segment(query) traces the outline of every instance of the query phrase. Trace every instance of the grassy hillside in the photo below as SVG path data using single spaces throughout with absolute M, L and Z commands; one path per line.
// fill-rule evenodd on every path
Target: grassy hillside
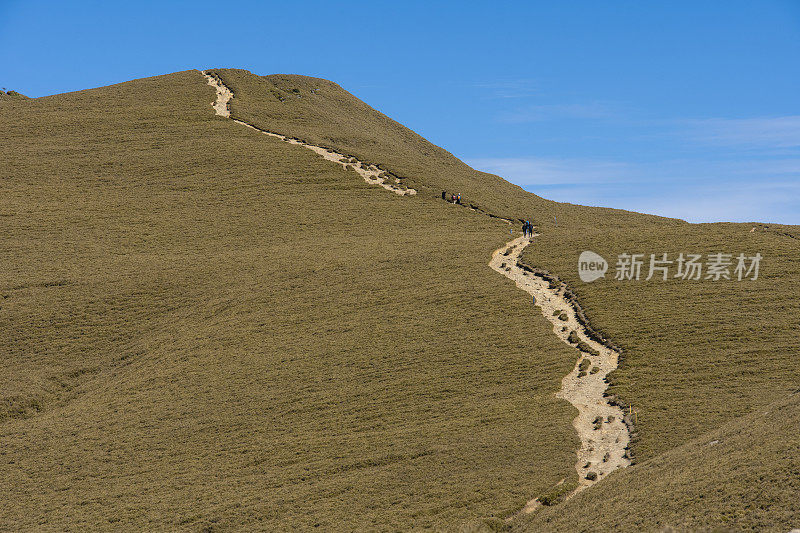
M 394 195 L 308 152 L 214 116 L 210 103 L 215 95 L 199 72 L 194 71 L 0 106 L 0 159 L 1 263 L 0 342 L 5 372 L 0 373 L 0 529 L 188 529 L 232 526 L 261 529 L 396 529 L 442 527 L 471 518 L 518 508 L 527 500 L 572 473 L 576 440 L 570 423 L 572 408 L 554 397 L 561 378 L 574 363 L 574 354 L 549 333 L 547 322 L 531 313 L 528 299 L 486 266 L 492 251 L 506 241 L 507 225 L 468 210 Z
M 603 493 L 603 499 L 586 491 L 557 508 L 544 510 L 536 516 L 518 521 L 514 530 L 521 531 L 765 531 L 785 532 L 800 525 L 800 393 L 794 393 L 790 397 L 765 407 L 651 460 L 620 472 L 596 488 Z
M 382 165 L 427 196 L 440 196 L 442 190 L 461 193 L 466 203 L 474 203 L 500 214 L 510 215 L 510 209 L 512 199 L 530 201 L 533 197 L 520 188 L 489 174 L 478 173 L 441 148 L 433 145 L 412 131 L 371 108 L 334 83 L 323 79 L 292 75 L 255 76 L 247 71 L 232 69 L 213 70 L 237 96 L 231 103 L 232 116 L 245 117 L 249 123 L 266 130 L 290 136 L 302 135 L 303 140 L 319 146 L 329 147 L 363 161 Z M 546 202 L 537 196 L 537 203 Z
M 543 235 L 524 253 L 527 263 L 559 275 L 577 294 L 593 326 L 626 351 L 624 363 L 614 377 L 612 392 L 637 408 L 641 432 L 635 447 L 640 458 L 652 457 L 700 433 L 784 396 L 800 379 L 800 370 L 793 361 L 800 352 L 796 317 L 800 312 L 800 228 L 755 224 L 698 224 L 634 213 L 551 202 L 523 192 L 497 177 L 473 170 L 361 102 L 335 84 L 315 78 L 284 75 L 258 76 L 239 70 L 216 70 L 235 93 L 231 112 L 248 122 L 385 164 L 394 173 L 410 176 L 435 196 L 441 189 L 469 191 L 468 198 L 477 204 L 512 218 L 533 218 Z M 737 283 L 684 280 L 625 282 L 611 280 L 618 253 L 666 254 L 674 260 L 679 253 L 760 253 L 765 256 L 759 281 Z M 590 284 L 581 283 L 577 275 L 577 259 L 583 249 L 598 252 L 612 264 L 607 279 Z
M 782 233 L 793 228 L 751 230 L 752 224 L 702 224 L 640 228 L 635 232 L 586 227 L 583 232 L 545 233 L 526 252 L 525 261 L 557 273 L 573 288 L 592 323 L 624 349 L 624 361 L 612 377 L 611 392 L 636 408 L 638 433 L 634 448 L 638 459 L 651 458 L 690 439 L 781 398 L 800 385 L 800 368 L 796 362 L 800 351 L 800 241 Z M 681 252 L 708 254 L 719 252 L 764 256 L 758 280 L 728 281 L 661 279 L 646 280 L 651 252 L 675 260 Z M 577 276 L 577 256 L 581 250 L 593 250 L 607 259 L 612 267 L 605 279 L 583 284 Z M 647 253 L 641 281 L 615 281 L 614 277 L 617 255 L 623 253 Z
M 563 518 L 547 511 L 519 527 L 572 529 L 567 518 L 629 531 L 662 524 L 726 525 L 737 502 L 762 491 L 763 480 L 781 480 L 795 467 L 785 449 L 744 445 L 759 413 L 798 388 L 799 228 L 732 224 L 691 225 L 674 219 L 550 202 L 488 174 L 475 171 L 326 80 L 296 76 L 256 76 L 240 70 L 216 70 L 235 95 L 231 108 L 235 118 L 381 165 L 421 192 L 413 198 L 398 197 L 311 153 L 213 115 L 214 91 L 199 72 L 191 71 L 34 100 L 4 99 L 0 106 L 0 159 L 0 260 L 0 338 L 7 370 L 0 378 L 0 529 L 130 528 L 153 529 L 249 528 L 254 529 L 449 529 L 477 516 L 504 516 L 563 479 L 574 476 L 573 408 L 553 396 L 576 357 L 515 287 L 486 266 L 492 252 L 510 238 L 508 226 L 491 217 L 437 200 L 442 190 L 457 192 L 482 211 L 511 218 L 534 218 L 542 234 L 525 253 L 525 262 L 556 274 L 573 288 L 592 325 L 624 349 L 624 360 L 612 379 L 612 393 L 637 409 L 634 469 L 614 475 L 565 505 Z M 577 255 L 589 248 L 613 264 L 619 253 L 761 253 L 764 258 L 758 282 L 669 281 L 581 283 L 577 277 Z M 716 430 L 738 449 L 728 457 L 709 455 L 709 467 L 729 468 L 730 476 L 717 479 L 701 464 L 667 476 L 700 448 L 690 440 Z M 752 525 L 790 525 L 799 512 L 780 491 L 769 507 L 773 522 L 753 520 Z M 619 513 L 659 497 L 651 518 L 623 520 Z M 676 514 L 687 498 L 709 521 L 681 522 Z M 789 444 L 793 425 L 775 422 L 763 435 Z M 699 477 L 684 498 L 665 480 Z M 612 486 L 619 487 L 605 515 L 604 506 Z

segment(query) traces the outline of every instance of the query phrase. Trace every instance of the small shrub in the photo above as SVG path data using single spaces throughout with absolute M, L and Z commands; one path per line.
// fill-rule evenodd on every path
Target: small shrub
M 561 312 L 561 313 L 558 318 L 563 321 L 568 321 L 569 318 L 566 312 Z
M 592 471 L 588 471 L 585 477 L 585 479 L 592 481 L 595 481 L 597 478 L 598 477 L 596 473 Z
M 599 367 L 595 366 L 590 370 L 590 374 L 595 374 L 600 371 Z
M 581 342 L 579 337 L 576 331 L 572 331 L 569 335 L 567 341 L 573 344 L 577 344 Z
M 579 369 L 580 371 L 585 373 L 591 364 L 592 363 L 588 360 L 589 359 L 583 358 L 579 364 Z
M 593 356 L 597 356 L 599 355 L 599 351 L 593 348 L 585 342 L 581 341 L 582 342 L 579 342 L 577 346 L 580 351 L 587 353 Z

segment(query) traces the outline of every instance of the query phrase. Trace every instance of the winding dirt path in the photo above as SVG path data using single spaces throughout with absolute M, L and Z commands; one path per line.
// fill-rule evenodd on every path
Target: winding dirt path
M 216 101 L 211 103 L 217 115 L 228 118 L 237 123 L 269 136 L 279 139 L 288 143 L 302 146 L 315 152 L 327 160 L 340 164 L 346 169 L 351 168 L 357 172 L 368 184 L 378 185 L 399 195 L 404 196 L 416 195 L 417 191 L 406 187 L 400 183 L 399 179 L 394 178 L 394 183 L 391 182 L 393 177 L 386 172 L 374 165 L 368 164 L 332 150 L 310 144 L 275 133 L 258 128 L 248 123 L 230 117 L 229 102 L 234 96 L 231 90 L 223 84 L 221 80 L 205 71 L 203 73 L 209 84 L 216 89 Z
M 562 341 L 576 348 L 579 355 L 574 368 L 563 378 L 561 388 L 557 396 L 568 401 L 578 409 L 578 416 L 572 421 L 582 443 L 577 453 L 576 470 L 580 479 L 577 488 L 567 496 L 568 498 L 601 480 L 615 469 L 627 467 L 630 463 L 626 451 L 629 441 L 628 429 L 623 420 L 623 413 L 621 409 L 608 403 L 603 395 L 607 387 L 605 379 L 608 373 L 617 367 L 619 354 L 590 338 L 578 320 L 574 310 L 563 294 L 563 289 L 551 289 L 548 282 L 518 266 L 518 260 L 522 251 L 532 240 L 520 236 L 494 252 L 489 266 L 515 282 L 517 286 L 531 295 L 545 318 L 553 324 L 553 331 Z M 264 130 L 237 119 L 230 120 L 269 136 L 310 149 L 326 159 L 356 171 L 367 183 L 380 186 L 401 196 L 416 195 L 416 190 L 403 187 L 395 177 L 395 183 L 390 182 L 391 176 L 375 166 L 337 152 Z M 219 79 L 204 71 L 208 84 L 216 89 L 216 101 L 211 103 L 217 115 L 230 118 L 229 102 L 235 95 Z M 522 511 L 528 513 L 541 506 L 537 498 L 529 502 Z M 578 350 L 576 341 L 586 343 L 597 355 Z M 510 220 L 500 219 L 511 225 Z
M 553 332 L 565 343 L 576 348 L 578 356 L 575 366 L 563 379 L 561 388 L 557 396 L 570 402 L 578 411 L 578 416 L 572 421 L 581 441 L 581 447 L 577 452 L 577 462 L 575 467 L 579 477 L 579 485 L 567 498 L 604 479 L 611 471 L 631 465 L 626 451 L 629 441 L 628 429 L 623 420 L 624 413 L 619 407 L 609 404 L 604 395 L 607 388 L 606 375 L 617 367 L 619 354 L 613 350 L 591 339 L 578 320 L 574 309 L 563 295 L 563 288 L 551 289 L 549 282 L 519 267 L 518 260 L 522 250 L 533 240 L 520 236 L 494 252 L 489 266 L 515 282 L 518 287 L 531 295 L 545 318 L 553 324 Z M 577 348 L 575 340 L 585 343 L 598 354 L 594 356 Z M 528 502 L 522 512 L 530 513 L 541 504 L 535 499 Z M 575 333 L 570 340 L 571 331 Z

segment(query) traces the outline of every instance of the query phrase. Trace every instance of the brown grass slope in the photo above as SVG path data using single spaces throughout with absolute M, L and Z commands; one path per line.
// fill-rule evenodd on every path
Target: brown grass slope
M 0 502 L 0 528 L 139 527 L 168 529 L 219 526 L 411 529 L 445 527 L 479 515 L 504 514 L 573 472 L 572 409 L 552 396 L 574 359 L 518 291 L 486 266 L 491 252 L 509 237 L 506 225 L 436 199 L 442 189 L 462 193 L 466 201 L 497 215 L 535 219 L 543 234 L 526 254 L 526 261 L 560 275 L 577 293 L 593 325 L 625 349 L 625 360 L 613 379 L 613 391 L 639 411 L 635 452 L 642 463 L 786 396 L 798 384 L 798 229 L 730 224 L 700 225 L 628 212 L 549 202 L 485 173 L 478 173 L 328 82 L 299 76 L 255 76 L 245 71 L 218 70 L 235 93 L 234 117 L 380 164 L 422 192 L 412 199 L 396 197 L 305 151 L 212 116 L 213 91 L 195 71 L 29 101 L 1 103 L 0 184 L 1 258 L 9 267 L 0 278 L 0 341 L 8 371 L 0 375 L 1 411 Z M 577 255 L 589 248 L 611 260 L 622 252 L 761 252 L 765 257 L 760 282 L 597 282 L 585 286 L 575 278 Z M 780 474 L 782 461 L 745 449 Z M 737 489 L 759 491 L 758 479 L 746 478 Z M 601 485 L 580 497 L 602 501 Z
M 273 139 L 213 115 L 213 91 L 199 72 L 191 71 L 0 106 L 0 225 L 0 351 L 0 530 L 144 529 L 148 530 L 253 529 L 438 529 L 477 516 L 510 511 L 573 472 L 572 408 L 553 396 L 575 357 L 531 310 L 527 298 L 486 266 L 491 253 L 507 239 L 507 225 L 468 210 L 391 194 L 301 148 Z
M 781 232 L 795 229 L 770 227 L 750 234 L 751 224 L 705 224 L 657 227 L 630 231 L 587 227 L 582 232 L 544 233 L 526 253 L 527 262 L 558 273 L 575 291 L 590 320 L 624 349 L 624 360 L 613 376 L 609 391 L 637 410 L 637 435 L 633 448 L 640 459 L 648 459 L 736 418 L 780 399 L 800 385 L 800 368 L 797 364 L 800 348 L 800 241 L 786 236 Z M 594 250 L 611 262 L 611 279 L 618 253 L 647 253 L 644 278 L 649 267 L 649 254 L 668 254 L 673 260 L 681 253 L 760 253 L 764 256 L 758 281 L 693 281 L 677 279 L 642 281 L 617 281 L 606 279 L 587 284 L 578 280 L 576 264 L 579 250 Z
M 263 129 L 304 140 L 312 144 L 331 148 L 364 161 L 381 165 L 427 197 L 440 197 L 442 190 L 461 194 L 465 204 L 472 205 L 495 215 L 511 218 L 529 218 L 534 212 L 540 220 L 548 220 L 572 206 L 547 200 L 526 191 L 495 175 L 474 170 L 443 149 L 430 143 L 417 134 L 372 108 L 334 83 L 323 79 L 297 75 L 279 75 L 257 76 L 243 69 L 211 69 L 236 95 L 231 104 L 232 115 Z M 612 209 L 579 207 L 585 211 L 618 223 L 631 220 L 644 221 L 659 218 Z
M 626 351 L 625 363 L 614 377 L 614 393 L 640 409 L 641 439 L 636 448 L 642 457 L 652 457 L 694 435 L 779 398 L 800 381 L 800 371 L 793 359 L 800 353 L 796 317 L 800 309 L 800 227 L 757 224 L 688 224 L 682 221 L 620 211 L 551 202 L 525 192 L 495 176 L 476 171 L 361 102 L 335 84 L 316 78 L 286 75 L 256 76 L 246 71 L 223 69 L 215 71 L 234 91 L 232 114 L 257 125 L 379 162 L 398 175 L 405 175 L 429 192 L 422 199 L 434 198 L 442 189 L 465 192 L 467 199 L 493 212 L 513 218 L 533 218 L 543 234 L 525 254 L 527 262 L 561 276 L 578 295 L 592 323 Z M 617 254 L 624 253 L 667 254 L 674 260 L 678 253 L 760 253 L 765 256 L 758 282 L 696 282 L 680 280 L 622 283 L 608 279 L 585 285 L 577 277 L 577 255 L 588 249 L 603 254 L 612 265 L 608 277 L 613 277 Z
M 800 305 L 800 227 L 760 224 L 688 224 L 682 221 L 632 213 L 549 202 L 511 186 L 494 176 L 472 170 L 362 103 L 331 82 L 300 76 L 276 75 L 259 77 L 238 69 L 216 71 L 237 95 L 232 106 L 234 116 L 271 130 L 324 145 L 376 162 L 422 188 L 421 201 L 431 201 L 442 189 L 463 192 L 467 201 L 493 213 L 514 218 L 534 218 L 542 234 L 524 255 L 528 263 L 556 274 L 572 288 L 594 327 L 624 349 L 624 359 L 618 371 L 611 376 L 611 391 L 623 405 L 632 405 L 637 411 L 633 449 L 636 460 L 647 460 L 786 396 L 800 384 L 798 321 Z M 600 253 L 612 264 L 608 277 L 613 277 L 616 258 L 620 253 L 667 254 L 674 260 L 679 253 L 760 253 L 764 256 L 759 281 L 692 282 L 684 280 L 621 282 L 608 279 L 585 285 L 577 277 L 577 257 L 583 249 Z
M 612 476 L 596 489 L 603 494 L 602 499 L 587 491 L 557 508 L 543 510 L 534 517 L 524 519 L 515 524 L 515 531 L 764 531 L 785 532 L 800 525 L 800 397 L 800 391 L 785 399 L 765 407 L 657 457 Z

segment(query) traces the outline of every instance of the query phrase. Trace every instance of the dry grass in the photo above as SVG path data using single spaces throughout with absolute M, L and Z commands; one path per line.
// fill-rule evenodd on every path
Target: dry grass
M 664 225 L 630 231 L 605 227 L 584 227 L 582 232 L 544 232 L 533 247 L 526 252 L 525 261 L 557 273 L 574 289 L 592 324 L 625 350 L 620 368 L 610 376 L 612 393 L 637 409 L 638 440 L 634 444 L 637 460 L 649 459 L 736 418 L 784 397 L 800 383 L 798 320 L 800 313 L 800 241 L 766 230 L 750 233 L 751 225 L 740 224 Z M 691 281 L 685 280 L 613 281 L 617 253 L 668 253 L 673 259 L 681 252 L 713 253 L 720 252 L 754 254 L 759 251 L 764 257 L 758 281 Z M 577 279 L 577 258 L 582 250 L 593 250 L 609 260 L 611 268 L 605 279 L 586 284 Z
M 557 274 L 575 290 L 593 325 L 624 348 L 624 361 L 611 378 L 615 394 L 638 409 L 637 467 L 602 482 L 607 488 L 618 480 L 674 504 L 667 483 L 637 474 L 700 433 L 725 427 L 737 432 L 736 419 L 786 396 L 798 384 L 798 228 L 702 225 L 619 211 L 548 202 L 488 174 L 479 173 L 324 80 L 295 76 L 257 77 L 243 71 L 217 71 L 234 92 L 233 115 L 272 131 L 320 144 L 377 164 L 421 191 L 417 198 L 399 198 L 310 153 L 213 116 L 213 91 L 195 71 L 36 100 L 4 100 L 1 106 L 0 257 L 7 267 L 0 278 L 0 341 L 6 371 L 0 377 L 0 529 L 128 528 L 191 529 L 232 526 L 254 529 L 401 529 L 444 528 L 477 516 L 496 516 L 483 524 L 494 524 L 536 494 L 548 494 L 560 479 L 575 483 L 573 409 L 553 395 L 575 362 L 573 350 L 558 341 L 526 296 L 486 266 L 492 251 L 508 239 L 508 227 L 498 220 L 440 201 L 441 190 L 462 193 L 465 203 L 496 215 L 533 219 L 542 234 L 525 254 L 526 262 Z M 761 280 L 747 283 L 613 282 L 580 283 L 575 272 L 578 254 L 588 248 L 611 260 L 619 252 L 760 251 L 765 257 Z M 693 471 L 700 489 L 720 495 L 696 506 L 722 521 L 726 494 L 759 494 L 759 475 L 777 482 L 790 474 L 786 457 L 733 441 L 740 461 L 759 466 L 758 473 L 719 483 L 704 466 Z M 601 508 L 609 492 L 597 486 L 564 505 L 597 524 L 615 524 L 612 509 L 626 509 L 639 493 L 620 490 L 605 515 Z M 784 497 L 791 485 L 765 496 L 777 521 L 797 513 Z M 771 436 L 785 443 L 789 426 L 775 423 Z
M 688 224 L 682 221 L 619 211 L 553 203 L 520 191 L 493 176 L 463 169 L 448 156 L 396 125 L 386 126 L 386 118 L 361 104 L 350 104 L 353 98 L 333 84 L 325 85 L 316 101 L 271 103 L 262 87 L 319 86 L 329 82 L 298 76 L 250 76 L 242 71 L 221 71 L 222 77 L 243 95 L 233 103 L 234 114 L 299 138 L 310 139 L 385 165 L 387 169 L 414 181 L 414 186 L 428 192 L 422 199 L 436 197 L 442 189 L 462 192 L 467 200 L 485 210 L 514 219 L 532 218 L 542 234 L 525 253 L 526 262 L 559 275 L 576 293 L 593 326 L 624 349 L 621 368 L 610 376 L 612 392 L 621 404 L 635 406 L 637 426 L 632 452 L 636 460 L 647 460 L 785 396 L 800 380 L 800 368 L 795 363 L 800 350 L 796 318 L 800 313 L 800 228 L 758 224 Z M 664 253 L 695 252 L 762 253 L 765 257 L 759 281 L 742 283 L 673 281 L 627 282 L 603 280 L 587 285 L 578 280 L 576 266 L 579 253 L 588 249 L 600 253 L 614 265 L 617 253 Z
M 185 72 L 106 88 L 39 99 L 0 109 L 1 150 L 0 218 L 3 222 L 0 330 L 4 369 L 0 381 L 4 408 L 0 425 L 0 529 L 200 529 L 207 526 L 267 529 L 429 528 L 515 509 L 571 472 L 576 439 L 570 426 L 572 408 L 553 397 L 561 378 L 574 364 L 574 355 L 549 332 L 547 322 L 531 313 L 529 299 L 486 266 L 492 251 L 505 241 L 506 225 L 463 209 L 397 197 L 299 147 L 272 139 L 212 115 L 213 91 L 198 72 Z
M 657 457 L 611 476 L 594 490 L 585 491 L 557 508 L 543 509 L 533 517 L 524 518 L 515 524 L 515 531 L 768 531 L 785 532 L 797 525 L 800 514 L 800 440 L 800 394 L 796 394 L 765 407 Z

